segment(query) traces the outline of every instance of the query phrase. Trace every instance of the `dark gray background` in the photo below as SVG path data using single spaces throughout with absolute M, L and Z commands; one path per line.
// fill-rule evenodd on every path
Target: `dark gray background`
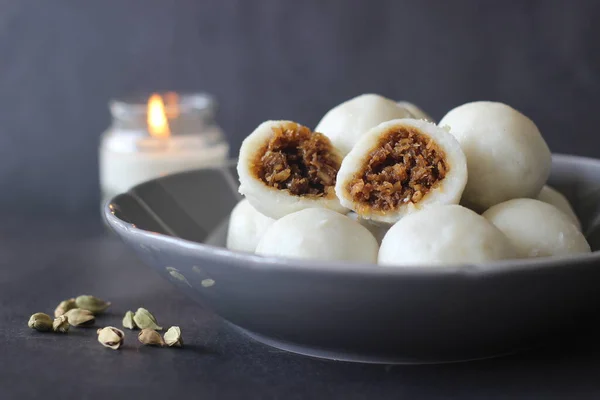
M 99 134 L 109 125 L 108 99 L 133 92 L 167 89 L 191 91 L 204 89 L 216 95 L 221 104 L 220 118 L 236 153 L 242 138 L 264 119 L 292 119 L 314 126 L 324 112 L 339 102 L 364 92 L 377 92 L 393 98 L 414 101 L 439 119 L 449 108 L 471 100 L 501 100 L 523 111 L 537 122 L 553 151 L 600 157 L 598 135 L 600 95 L 600 0 L 512 1 L 462 0 L 458 1 L 234 0 L 0 0 L 0 207 L 19 208 L 33 213 L 52 212 L 78 213 L 98 210 L 97 149 Z

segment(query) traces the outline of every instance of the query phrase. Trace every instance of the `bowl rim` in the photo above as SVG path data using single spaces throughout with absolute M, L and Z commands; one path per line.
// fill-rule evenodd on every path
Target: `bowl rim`
M 569 256 L 502 260 L 485 263 L 464 264 L 440 266 L 384 266 L 375 264 L 334 261 L 320 261 L 255 255 L 257 254 L 232 251 L 224 248 L 138 228 L 135 224 L 125 221 L 116 215 L 115 204 L 118 197 L 131 194 L 140 186 L 164 178 L 160 177 L 135 186 L 127 192 L 115 196 L 104 204 L 104 217 L 111 228 L 121 235 L 122 233 L 133 234 L 198 253 L 205 259 L 223 264 L 242 264 L 249 269 L 265 271 L 302 272 L 345 274 L 356 274 L 362 276 L 409 277 L 419 277 L 457 275 L 475 276 L 552 269 L 600 260 L 600 251 Z M 593 164 L 600 170 L 600 159 L 562 154 L 552 154 L 553 161 L 569 164 Z M 226 171 L 233 161 L 229 161 L 223 165 L 211 167 L 207 169 Z M 178 175 L 187 174 L 195 170 L 173 174 Z

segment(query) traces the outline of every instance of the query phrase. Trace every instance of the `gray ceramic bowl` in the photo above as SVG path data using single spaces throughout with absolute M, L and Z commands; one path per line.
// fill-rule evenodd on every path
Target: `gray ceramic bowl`
M 561 259 L 534 259 L 455 267 L 387 268 L 369 265 L 277 259 L 231 252 L 224 248 L 228 215 L 239 199 L 235 169 L 232 165 L 225 168 L 191 171 L 150 181 L 114 198 L 105 208 L 106 221 L 145 262 L 196 300 L 208 306 L 230 323 L 257 340 L 285 350 L 326 358 L 370 362 L 438 362 L 474 359 L 508 353 L 538 344 L 552 336 L 582 326 L 600 307 L 600 253 Z M 570 156 L 555 156 L 550 183 L 568 196 L 583 223 L 584 230 L 593 249 L 600 249 L 600 161 Z

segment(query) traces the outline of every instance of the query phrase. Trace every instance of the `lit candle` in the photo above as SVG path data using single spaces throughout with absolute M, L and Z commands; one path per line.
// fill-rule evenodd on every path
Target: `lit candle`
M 111 102 L 112 125 L 104 134 L 101 141 L 99 157 L 100 165 L 100 179 L 103 201 L 128 190 L 139 183 L 168 174 L 199 168 L 221 164 L 227 159 L 229 148 L 220 129 L 214 121 L 214 101 L 207 95 L 189 95 L 179 96 L 173 92 L 162 95 L 154 94 L 149 97 L 146 104 L 122 101 Z

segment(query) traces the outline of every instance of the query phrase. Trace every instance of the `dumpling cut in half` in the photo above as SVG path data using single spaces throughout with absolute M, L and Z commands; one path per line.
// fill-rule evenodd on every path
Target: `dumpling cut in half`
M 307 208 L 326 208 L 342 213 L 348 211 L 340 203 L 335 193 L 336 177 L 341 164 L 342 157 L 327 137 L 295 122 L 289 121 L 267 121 L 258 126 L 242 143 L 237 168 L 240 181 L 239 192 L 243 194 L 254 208 L 266 216 L 277 219 L 291 213 Z
M 467 168 L 465 156 L 455 138 L 440 127 L 426 121 L 410 119 L 399 119 L 383 123 L 365 133 L 352 150 L 344 159 L 337 177 L 336 192 L 342 205 L 355 211 L 361 218 L 388 223 L 394 223 L 407 214 L 433 204 L 458 204 L 467 181 Z

